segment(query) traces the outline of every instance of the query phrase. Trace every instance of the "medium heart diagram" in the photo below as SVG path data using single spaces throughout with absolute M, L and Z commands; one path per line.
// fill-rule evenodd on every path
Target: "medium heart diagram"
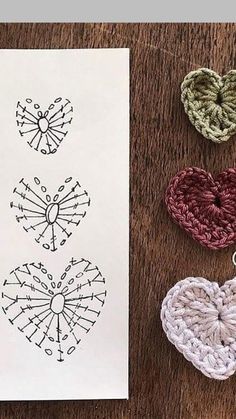
M 86 259 L 72 257 L 62 274 L 56 278 L 49 272 L 44 264 L 40 262 L 34 262 L 26 263 L 13 269 L 3 283 L 2 292 L 2 310 L 7 317 L 12 327 L 16 327 L 17 331 L 27 339 L 31 346 L 57 361 L 62 362 L 78 348 L 82 339 L 93 329 L 103 309 L 107 295 L 105 279 L 97 266 Z
M 37 176 L 29 181 L 23 178 L 19 182 L 17 186 L 13 189 L 13 198 L 9 205 L 14 212 L 16 220 L 22 227 L 25 232 L 33 236 L 35 242 L 47 250 L 54 252 L 64 245 L 71 236 L 74 229 L 79 226 L 81 222 L 86 216 L 91 201 L 87 191 L 82 188 L 79 181 L 70 176 L 65 179 L 56 189 L 53 194 L 49 193 L 47 188 Z

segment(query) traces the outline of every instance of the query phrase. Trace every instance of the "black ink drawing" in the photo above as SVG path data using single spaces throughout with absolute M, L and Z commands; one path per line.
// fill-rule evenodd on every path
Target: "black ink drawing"
M 55 281 L 42 263 L 26 263 L 10 272 L 9 278 L 4 281 L 2 296 L 2 309 L 11 324 L 16 326 L 21 333 L 25 335 L 28 341 L 36 347 L 41 349 L 44 353 L 55 358 L 60 362 L 64 361 L 65 356 L 72 354 L 78 346 L 82 337 L 92 329 L 99 317 L 107 295 L 105 287 L 105 280 L 97 266 L 93 266 L 88 260 L 82 258 L 77 260 L 72 258 L 59 280 Z
M 68 132 L 68 127 L 71 123 L 73 118 L 73 107 L 71 104 L 70 100 L 59 97 L 51 103 L 46 111 L 42 111 L 40 105 L 36 103 L 34 103 L 32 99 L 28 98 L 23 101 L 18 101 L 16 112 L 16 120 L 20 135 L 27 140 L 30 147 L 37 151 L 41 151 L 42 154 L 46 155 L 55 153 Z
M 19 185 L 13 189 L 14 201 L 10 202 L 10 206 L 16 213 L 16 221 L 21 224 L 24 230 L 33 234 L 35 241 L 41 245 L 47 250 L 56 251 L 59 246 L 63 246 L 72 234 L 72 228 L 78 226 L 87 213 L 87 209 L 90 205 L 90 199 L 86 190 L 83 189 L 78 181 L 76 181 L 71 177 L 66 178 L 64 182 L 59 187 L 54 195 L 48 194 L 47 188 L 43 185 L 38 177 L 34 177 L 34 179 L 29 183 L 23 178 L 19 181 Z

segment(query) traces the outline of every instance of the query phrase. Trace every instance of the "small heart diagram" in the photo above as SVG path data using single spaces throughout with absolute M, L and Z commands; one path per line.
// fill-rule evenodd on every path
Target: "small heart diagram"
M 73 107 L 69 99 L 63 99 L 62 97 L 58 97 L 48 106 L 48 108 L 43 110 L 39 104 L 34 102 L 31 98 L 26 98 L 25 100 L 17 102 L 16 111 L 16 121 L 19 132 L 21 138 L 25 139 L 28 145 L 33 149 L 45 155 L 55 154 L 62 142 L 68 133 L 69 126 L 71 125 L 73 118 Z

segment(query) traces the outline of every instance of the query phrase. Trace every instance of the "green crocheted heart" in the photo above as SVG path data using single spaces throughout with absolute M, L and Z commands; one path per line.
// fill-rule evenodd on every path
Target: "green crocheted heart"
M 202 68 L 195 71 L 190 72 L 185 78 L 181 86 L 181 99 L 184 105 L 184 109 L 195 128 L 206 138 L 218 143 L 226 141 L 233 135 L 236 134 L 236 70 L 232 70 L 222 77 L 210 69 Z

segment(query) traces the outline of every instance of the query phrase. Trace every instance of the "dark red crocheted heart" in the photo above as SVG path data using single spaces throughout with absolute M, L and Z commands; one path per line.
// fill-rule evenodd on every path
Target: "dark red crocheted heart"
M 236 242 L 236 168 L 231 168 L 226 170 L 215 177 L 200 168 L 192 167 L 179 172 L 171 181 L 167 189 L 165 199 L 166 204 L 171 217 L 195 239 L 202 245 L 212 249 L 218 249 L 227 247 Z

